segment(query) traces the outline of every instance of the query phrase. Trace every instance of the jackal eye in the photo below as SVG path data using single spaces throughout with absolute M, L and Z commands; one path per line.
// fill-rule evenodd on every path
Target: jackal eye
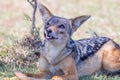
M 48 26 L 52 25 L 48 22 L 45 24 Z
M 64 29 L 66 27 L 62 24 L 57 27 L 60 28 Z

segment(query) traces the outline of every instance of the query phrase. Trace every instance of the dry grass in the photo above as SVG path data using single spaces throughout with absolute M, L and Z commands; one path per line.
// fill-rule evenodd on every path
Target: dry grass
M 91 30 L 95 31 L 98 35 L 102 36 L 106 36 L 111 38 L 117 42 L 120 43 L 120 22 L 119 24 L 120 16 L 120 0 L 68 0 L 38 0 L 38 2 L 40 2 L 46 5 L 51 11 L 54 15 L 56 15 L 68 18 L 73 18 L 77 16 L 84 15 L 91 15 L 91 18 L 78 29 L 77 32 L 74 33 L 73 38 L 74 39 L 78 39 L 85 38 L 91 36 L 90 32 L 89 34 L 90 30 Z M 32 14 L 32 7 L 28 4 L 26 0 L 19 0 L 21 1 L 15 0 L 10 0 L 4 1 L 6 0 L 0 0 L 0 55 L 2 50 L 3 52 L 3 46 L 7 46 L 7 48 L 9 48 L 8 45 L 12 45 L 13 44 L 15 40 L 21 40 L 25 35 L 29 35 L 30 28 L 31 24 L 31 22 L 27 20 L 26 14 L 29 16 L 33 15 Z M 41 21 L 41 17 L 39 14 L 39 12 L 37 12 L 37 17 L 36 15 L 37 21 L 36 23 L 37 27 L 41 28 L 40 32 L 41 32 L 42 35 L 43 29 L 43 22 Z M 97 78 L 100 80 L 119 80 L 117 76 L 113 79 L 112 78 L 108 79 L 103 78 L 103 75 L 100 79 L 100 77 L 96 77 L 94 75 L 94 79 L 97 80 L 98 80 Z M 82 78 L 82 80 L 88 80 L 91 78 Z M 1 75 L 1 70 L 0 72 L 0 77 Z M 8 54 L 10 54 L 9 52 Z M 91 79 L 92 80 L 92 76 Z

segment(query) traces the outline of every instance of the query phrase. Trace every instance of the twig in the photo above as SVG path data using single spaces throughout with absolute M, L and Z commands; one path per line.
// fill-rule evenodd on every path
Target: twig
M 27 0 L 32 6 L 34 9 L 32 19 L 32 27 L 31 31 L 32 35 L 34 35 L 34 31 L 36 26 L 35 23 L 36 20 L 35 17 L 36 12 L 37 8 L 37 0 L 31 0 L 33 1 Z
M 34 0 L 31 1 L 29 0 L 26 1 L 29 2 L 34 9 L 34 4 L 32 3 Z
M 88 33 L 92 34 L 93 37 L 99 37 L 97 33 L 89 28 L 89 31 L 85 32 Z
M 36 52 L 36 49 L 39 49 L 39 51 L 40 51 L 40 48 L 42 44 L 42 41 L 41 41 L 39 30 L 36 28 L 35 21 L 36 21 L 36 16 L 35 15 L 36 15 L 36 10 L 37 10 L 37 0 L 27 0 L 27 2 L 29 2 L 31 6 L 33 7 L 34 10 L 33 10 L 33 14 L 32 14 L 32 27 L 31 27 L 31 33 L 34 38 L 34 40 L 32 41 L 32 47 L 35 47 L 33 48 L 33 51 L 35 51 Z M 39 53 L 40 54 L 40 52 Z M 38 53 L 38 52 L 37 52 Z M 38 55 L 38 54 L 37 54 Z

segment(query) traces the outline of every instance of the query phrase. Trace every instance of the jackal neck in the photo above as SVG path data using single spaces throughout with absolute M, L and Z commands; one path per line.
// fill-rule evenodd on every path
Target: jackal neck
M 43 56 L 47 59 L 48 63 L 53 64 L 57 64 L 58 63 L 66 57 L 72 53 L 72 49 L 70 49 L 67 47 L 67 43 L 63 45 L 55 46 L 50 43 L 46 41 L 44 48 L 44 51 L 42 55 Z

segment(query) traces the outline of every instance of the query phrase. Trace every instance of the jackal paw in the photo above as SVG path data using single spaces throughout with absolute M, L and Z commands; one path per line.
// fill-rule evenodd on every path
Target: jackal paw
M 28 77 L 21 72 L 15 72 L 15 75 L 21 80 L 29 80 Z

